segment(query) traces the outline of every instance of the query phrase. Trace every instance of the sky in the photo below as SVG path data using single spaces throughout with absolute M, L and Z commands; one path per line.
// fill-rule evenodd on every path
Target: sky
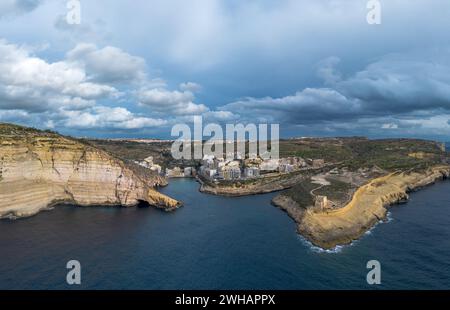
M 281 137 L 322 136 L 414 137 L 450 141 L 450 0 L 381 0 L 381 24 L 370 24 L 366 21 L 368 0 L 159 0 L 80 0 L 81 15 L 80 24 L 69 24 L 66 17 L 69 12 L 67 0 L 0 0 L 0 122 L 11 122 L 76 136 L 169 138 L 174 124 L 190 123 L 195 115 L 202 115 L 204 123 L 280 124 Z

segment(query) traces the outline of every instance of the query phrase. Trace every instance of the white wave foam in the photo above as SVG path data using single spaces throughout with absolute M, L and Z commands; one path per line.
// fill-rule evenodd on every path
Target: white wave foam
M 372 228 L 367 231 L 357 240 L 352 241 L 350 244 L 346 245 L 339 245 L 332 249 L 324 249 L 317 246 L 316 246 L 309 241 L 307 239 L 300 235 L 298 235 L 301 241 L 312 251 L 316 253 L 326 253 L 335 254 L 340 253 L 346 248 L 348 248 L 357 244 L 360 240 L 364 238 L 364 236 L 372 235 L 374 231 L 379 224 L 392 222 L 394 219 L 390 211 L 387 214 L 386 218 L 387 219 L 378 221 Z
M 300 241 L 312 251 L 316 253 L 321 253 L 336 254 L 342 252 L 342 250 L 346 247 L 351 246 L 351 244 L 349 245 L 344 245 L 346 246 L 339 245 L 332 249 L 324 249 L 317 246 L 316 246 L 302 236 L 300 235 L 298 235 Z
M 387 220 L 384 222 L 389 223 L 393 221 L 394 221 L 394 217 L 393 219 L 392 214 L 390 211 L 388 211 L 386 219 Z

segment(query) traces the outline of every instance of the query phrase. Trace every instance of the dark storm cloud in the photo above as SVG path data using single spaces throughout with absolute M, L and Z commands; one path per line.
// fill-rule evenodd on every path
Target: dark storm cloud
M 159 118 L 169 122 L 197 114 L 222 122 L 276 122 L 295 133 L 335 135 L 377 133 L 381 135 L 450 134 L 449 118 L 450 112 L 450 56 L 448 45 L 450 0 L 398 0 L 382 1 L 382 25 L 369 25 L 366 21 L 366 0 L 281 0 L 277 1 L 179 0 L 133 0 L 133 6 L 128 1 L 110 0 L 82 1 L 82 24 L 69 26 L 65 21 L 65 1 L 32 1 L 0 0 L 0 21 L 0 38 L 20 47 L 48 44 L 49 48 L 43 52 L 32 52 L 23 64 L 29 69 L 45 62 L 45 70 L 20 70 L 37 74 L 25 82 L 21 75 L 4 74 L 13 62 L 0 60 L 0 97 L 1 119 L 23 118 L 23 110 L 41 115 L 44 122 L 60 124 L 61 113 L 53 112 L 67 96 L 75 100 L 65 102 L 73 113 L 63 115 L 65 119 L 77 120 L 87 128 L 133 127 L 133 119 L 140 119 L 141 128 L 160 123 Z M 104 84 L 117 90 L 116 95 L 93 98 L 87 92 Z M 122 110 L 95 109 L 99 104 Z M 54 83 L 43 84 L 52 76 L 58 76 Z M 74 81 L 74 73 L 81 71 L 82 76 Z M 62 64 L 77 70 L 64 70 Z M 167 137 L 170 128 L 161 133 Z M 151 120 L 157 113 L 158 121 Z M 90 113 L 80 113 L 84 108 Z M 43 103 L 35 108 L 35 102 Z
M 327 64 L 326 71 L 319 68 L 319 72 L 326 73 L 325 80 L 328 88 L 307 88 L 293 95 L 277 98 L 268 97 L 264 98 L 248 98 L 225 105 L 222 109 L 229 111 L 236 111 L 250 119 L 254 118 L 267 119 L 273 121 L 279 120 L 293 124 L 299 124 L 348 120 L 371 117 L 412 115 L 416 113 L 426 113 L 428 117 L 450 110 L 450 50 L 444 49 L 439 51 L 433 51 L 433 61 L 429 60 L 429 52 L 416 53 L 412 55 L 393 55 L 385 57 L 369 65 L 363 70 L 341 80 L 341 75 Z

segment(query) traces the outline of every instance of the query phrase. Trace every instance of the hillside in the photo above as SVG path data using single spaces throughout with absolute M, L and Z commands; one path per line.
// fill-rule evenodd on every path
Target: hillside
M 161 177 L 138 173 L 135 167 L 131 167 L 122 161 L 104 151 L 71 138 L 62 136 L 50 131 L 44 131 L 8 124 L 0 124 L 0 217 L 19 217 L 30 216 L 57 203 L 71 203 L 84 206 L 99 205 L 112 205 L 133 206 L 143 201 L 166 210 L 171 210 L 178 207 L 180 203 L 157 192 L 154 188 L 162 183 Z

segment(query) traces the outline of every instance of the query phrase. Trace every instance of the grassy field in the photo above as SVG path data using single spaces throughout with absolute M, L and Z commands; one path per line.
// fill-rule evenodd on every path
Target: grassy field
M 412 139 L 401 139 L 371 140 L 355 137 L 357 138 L 304 139 L 280 141 L 280 157 L 293 156 L 298 156 L 306 158 L 320 158 L 324 159 L 328 162 L 342 162 L 342 165 L 347 166 L 352 170 L 356 170 L 362 167 L 368 167 L 377 166 L 382 169 L 390 171 L 400 169 L 420 168 L 441 162 L 444 157 L 449 157 L 441 149 L 437 143 L 432 141 Z M 426 153 L 426 158 L 419 159 L 409 155 L 419 152 Z
M 332 180 L 327 178 L 331 185 L 325 186 L 315 191 L 314 190 L 314 194 L 319 195 L 326 196 L 331 200 L 337 203 L 343 203 L 349 200 L 350 196 L 348 195 L 352 188 L 351 184 L 337 180 Z
M 410 139 L 397 139 L 371 140 L 361 137 L 351 137 L 349 138 L 309 138 L 280 140 L 280 157 L 295 156 L 314 159 L 323 159 L 327 162 L 338 163 L 351 169 L 356 170 L 362 167 L 370 167 L 377 166 L 384 170 L 391 171 L 399 169 L 423 168 L 449 159 L 448 153 L 444 153 L 436 142 L 424 140 Z M 79 141 L 102 149 L 121 159 L 129 161 L 141 161 L 149 156 L 153 156 L 155 162 L 164 167 L 172 168 L 176 166 L 198 166 L 201 161 L 187 160 L 174 160 L 171 155 L 171 142 L 141 143 L 137 142 L 120 140 L 78 139 Z M 5 139 L 10 139 L 16 136 L 27 136 L 31 135 L 50 136 L 56 135 L 51 131 L 42 131 L 32 128 L 0 123 L 0 135 Z M 426 154 L 424 158 L 416 158 L 410 155 L 419 152 Z
M 311 179 L 309 178 L 297 184 L 293 187 L 283 192 L 283 195 L 285 195 L 289 197 L 298 203 L 301 207 L 305 208 L 314 204 L 314 202 L 313 198 L 310 193 L 310 191 L 318 187 L 318 185 L 316 184 L 311 183 Z
M 164 168 L 173 168 L 177 166 L 182 167 L 194 166 L 195 167 L 199 165 L 201 161 L 187 160 L 174 160 L 171 154 L 171 142 L 163 142 L 141 143 L 132 141 L 112 140 L 99 140 L 87 140 L 86 142 L 104 150 L 126 161 L 142 161 L 149 156 L 153 156 L 155 163 L 160 165 Z

